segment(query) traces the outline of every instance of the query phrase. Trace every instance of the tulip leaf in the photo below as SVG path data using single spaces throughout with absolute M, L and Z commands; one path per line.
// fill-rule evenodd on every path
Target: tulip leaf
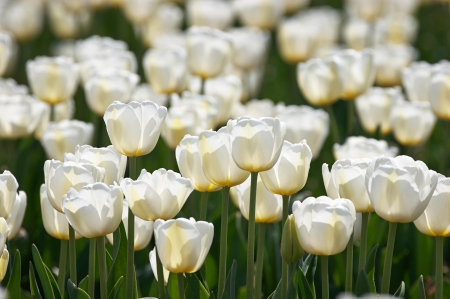
M 108 299 L 114 299 L 118 298 L 119 293 L 123 282 L 123 277 L 120 277 L 109 294 Z
M 317 266 L 317 256 L 315 255 L 309 254 L 302 264 L 301 269 L 303 273 L 303 274 L 307 280 L 313 293 L 314 297 L 316 296 L 315 291 L 314 281 L 314 277 Z
M 355 285 L 355 295 L 358 296 L 358 297 L 371 292 L 369 280 L 368 279 L 364 269 L 361 269 L 358 274 L 358 276 Z
M 20 285 L 21 281 L 21 262 L 20 258 L 21 258 L 19 250 L 16 250 L 14 257 L 12 268 L 12 272 L 9 279 L 8 284 L 6 288 L 8 292 L 10 297 L 20 299 L 21 295 Z
M 88 292 L 89 276 L 88 274 L 86 277 L 85 277 L 79 282 L 78 287 L 79 288 L 85 291 L 86 292 Z
M 171 273 L 170 272 L 169 276 L 167 288 L 167 293 L 168 291 L 169 298 L 174 299 L 180 299 L 179 293 L 178 284 L 177 274 Z
M 56 299 L 62 299 L 59 288 L 57 281 L 54 275 L 46 265 L 44 264 L 45 269 L 50 280 L 53 290 L 54 294 Z
M 282 299 L 281 296 L 281 279 L 280 282 L 278 284 L 276 289 L 275 290 L 267 299 Z
M 422 275 L 419 277 L 418 286 L 418 299 L 426 299 L 425 287 L 424 286 L 423 276 Z
M 45 268 L 45 266 L 40 255 L 38 249 L 33 243 L 32 248 L 32 253 L 34 264 L 35 264 L 39 279 L 40 279 L 44 293 L 44 297 L 47 299 L 55 299 L 55 296 L 53 291 L 52 284 Z
M 72 299 L 91 299 L 89 295 L 83 290 L 79 288 L 69 279 L 67 283 L 67 289 L 69 294 L 69 298 Z
M 373 246 L 368 255 L 367 258 L 366 264 L 364 268 L 366 274 L 369 281 L 370 287 L 370 289 L 372 293 L 376 293 L 375 276 L 375 263 L 378 246 L 378 244 L 377 244 Z
M 210 296 L 210 298 L 208 299 L 216 299 L 214 293 L 214 291 L 211 291 Z
M 209 293 L 208 292 L 204 286 L 195 274 L 192 274 L 186 273 L 187 284 L 188 298 L 197 299 L 209 299 L 210 297 Z
M 30 286 L 30 290 L 32 298 L 33 299 L 42 299 L 41 295 L 40 294 L 39 289 L 37 284 L 33 266 L 32 262 L 30 260 L 29 265 L 29 272 Z
M 117 257 L 119 251 L 121 240 L 121 236 L 120 225 L 113 233 L 113 261 L 115 261 Z
M 300 299 L 313 299 L 315 298 L 315 294 L 306 277 L 302 269 L 300 269 L 296 271 L 297 276 L 293 278 L 298 280 L 297 281 L 297 295 L 298 293 Z M 276 298 L 275 296 L 274 299 Z
M 235 293 L 236 295 L 235 289 L 236 269 L 236 260 L 233 260 L 232 267 L 231 267 L 226 281 L 224 293 L 222 295 L 219 299 L 223 299 L 227 298 L 231 299 L 235 299 Z
M 397 298 L 404 298 L 405 292 L 405 284 L 402 280 L 401 284 L 397 290 L 394 294 L 394 297 Z

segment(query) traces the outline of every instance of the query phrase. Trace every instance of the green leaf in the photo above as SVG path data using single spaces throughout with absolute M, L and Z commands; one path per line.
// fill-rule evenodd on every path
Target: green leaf
M 371 292 L 370 285 L 369 281 L 367 277 L 364 269 L 361 269 L 358 274 L 358 276 L 355 285 L 355 295 L 358 296 L 358 297 Z
M 167 289 L 169 297 L 169 298 L 174 299 L 180 299 L 178 287 L 178 283 L 177 274 L 170 273 L 168 283 Z
M 378 243 L 372 247 L 372 248 L 369 253 L 366 261 L 365 270 L 366 275 L 368 280 L 369 280 L 370 290 L 372 293 L 376 293 L 375 274 L 375 266 L 376 256 L 378 247 Z
M 20 299 L 21 297 L 20 282 L 21 284 L 21 258 L 19 250 L 16 250 L 12 267 L 12 272 L 9 279 L 8 284 L 6 288 L 11 298 L 15 298 Z
M 31 260 L 29 263 L 29 270 L 30 286 L 30 290 L 32 298 L 33 299 L 42 299 L 41 295 L 40 294 L 36 280 L 36 279 L 33 266 Z
M 405 292 L 405 284 L 402 280 L 401 284 L 395 293 L 394 292 L 394 297 L 400 298 L 404 298 Z
M 315 290 L 314 281 L 314 277 L 317 267 L 317 261 L 318 259 L 316 255 L 309 254 L 303 263 L 301 268 L 304 275 L 310 287 L 313 294 L 314 298 L 316 297 Z
M 46 270 L 44 264 L 37 248 L 33 243 L 32 248 L 32 253 L 33 259 L 39 279 L 40 279 L 44 293 L 44 297 L 47 299 L 55 299 L 55 296 L 53 291 L 51 282 Z
M 123 281 L 123 277 L 120 277 L 118 281 L 116 283 L 113 288 L 110 292 L 108 298 L 109 299 L 114 299 L 118 298 L 118 295 L 122 285 Z
M 266 299 L 282 299 L 281 296 L 281 279 L 280 282 L 278 284 L 276 290 Z
M 72 299 L 91 299 L 89 295 L 83 290 L 79 288 L 69 279 L 67 283 L 67 289 L 69 294 L 69 298 Z
M 315 295 L 306 277 L 301 269 L 296 271 L 297 273 L 297 277 L 296 277 L 298 282 L 297 287 L 298 287 L 297 291 L 297 295 L 298 294 L 300 299 L 314 299 Z
M 46 265 L 44 264 L 45 269 L 50 280 L 54 294 L 56 299 L 62 299 L 59 288 L 57 281 L 54 275 Z
M 222 295 L 220 299 L 235 299 L 235 293 L 236 295 L 235 288 L 236 268 L 236 260 L 233 260 L 232 267 L 231 267 L 228 275 L 226 281 L 224 293 Z
M 80 281 L 78 285 L 78 289 L 79 288 L 83 290 L 88 293 L 89 276 L 88 274 L 87 276 Z
M 423 278 L 422 274 L 419 278 L 418 287 L 418 297 L 416 298 L 421 299 L 426 299 L 425 287 L 424 286 Z
M 190 298 L 201 299 L 209 299 L 210 297 L 209 293 L 208 292 L 204 286 L 195 274 L 192 274 L 186 273 L 186 277 L 188 285 L 187 286 L 188 293 Z
M 113 233 L 113 257 L 112 255 L 113 261 L 115 261 L 119 252 L 121 240 L 121 232 L 120 225 Z M 121 224 L 123 224 L 122 222 Z

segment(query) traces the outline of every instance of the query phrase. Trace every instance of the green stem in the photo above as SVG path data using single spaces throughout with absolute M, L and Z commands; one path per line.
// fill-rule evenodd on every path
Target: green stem
M 59 267 L 58 280 L 58 284 L 61 295 L 62 296 L 64 296 L 65 290 L 66 281 L 67 265 L 67 261 L 68 241 L 66 240 L 61 240 L 60 251 Z
M 282 271 L 281 298 L 285 298 L 286 296 L 287 291 L 289 282 L 288 279 L 288 271 L 289 266 L 286 262 L 282 261 Z M 290 196 L 283 195 L 283 204 L 282 229 L 284 229 L 285 223 L 288 217 L 289 211 L 289 206 Z
M 55 105 L 50 105 L 50 122 L 54 122 L 55 120 Z
M 130 208 L 128 210 L 128 230 L 127 237 L 128 235 L 127 250 L 127 260 L 126 283 L 126 293 L 128 297 L 133 298 L 134 288 L 134 279 L 135 281 L 134 272 L 134 215 Z M 129 175 L 131 179 L 137 179 L 137 174 L 136 163 L 137 157 L 129 157 L 130 167 Z
M 321 265 L 322 285 L 322 299 L 329 299 L 329 287 L 328 268 L 328 256 L 321 256 Z
M 95 294 L 95 265 L 96 245 L 96 241 L 95 237 L 90 239 L 89 250 L 89 272 L 88 289 L 88 293 L 91 298 L 94 298 Z
M 176 273 L 178 280 L 179 298 L 180 299 L 185 299 L 184 279 L 183 273 L 178 273 L 177 275 Z
M 200 211 L 200 215 L 199 220 L 202 221 L 206 221 L 207 217 L 207 210 L 208 196 L 208 192 L 202 192 L 201 195 Z
M 257 250 L 256 272 L 256 276 L 255 281 L 256 281 L 255 292 L 255 298 L 261 298 L 262 280 L 263 271 L 264 257 L 265 249 L 264 242 L 265 244 L 266 223 L 259 223 L 258 226 L 259 226 L 259 230 Z
M 388 294 L 389 292 L 390 286 L 390 282 L 392 263 L 393 254 L 395 239 L 396 231 L 398 223 L 390 222 L 389 227 L 388 240 L 387 244 L 384 264 L 383 273 L 381 292 L 383 294 Z
M 223 293 L 225 289 L 226 277 L 226 271 L 227 249 L 228 222 L 229 198 L 229 193 L 230 187 L 222 187 L 222 206 L 221 225 L 220 248 L 219 276 L 218 281 L 218 298 L 221 298 Z
M 354 100 L 348 100 L 347 103 L 347 137 L 351 136 L 353 132 L 354 122 L 355 116 L 354 118 L 355 114 Z
M 165 299 L 165 285 L 164 278 L 163 267 L 161 261 L 159 257 L 157 248 L 155 246 L 155 251 L 157 267 L 158 287 L 158 298 L 161 299 Z
M 323 106 L 325 107 L 323 108 L 328 112 L 330 119 L 330 123 L 332 136 L 333 138 L 333 142 L 339 144 L 340 142 L 340 137 L 338 125 L 334 114 L 332 105 Z
M 108 296 L 107 291 L 107 269 L 106 260 L 105 245 L 104 236 L 99 236 L 101 237 L 97 237 L 97 241 L 98 259 L 99 265 L 100 287 L 100 298 L 103 299 L 107 299 Z M 95 297 L 90 297 L 93 298 Z
M 75 232 L 72 226 L 69 223 L 69 247 L 70 267 L 70 279 L 76 286 L 77 284 L 77 279 L 76 258 L 76 249 Z
M 348 242 L 346 252 L 346 272 L 345 289 L 346 293 L 352 293 L 353 273 L 353 233 L 352 233 Z
M 443 297 L 443 248 L 444 238 L 440 236 L 436 236 L 438 237 L 435 237 L 436 241 L 436 263 L 435 284 L 435 299 L 442 299 Z
M 204 87 L 205 83 L 205 79 L 201 78 L 200 77 L 201 82 L 200 80 L 200 87 L 199 94 L 202 95 L 204 94 L 204 89 L 205 85 Z
M 251 172 L 251 182 L 250 199 L 248 231 L 247 262 L 247 266 L 246 291 L 247 299 L 253 299 L 254 290 L 253 286 L 254 270 L 254 261 L 255 223 L 256 199 L 256 190 L 257 184 L 258 172 Z
M 367 241 L 368 225 L 370 213 L 362 213 L 361 235 L 360 241 L 360 245 L 359 266 L 359 270 L 364 269 L 366 263 L 367 245 Z

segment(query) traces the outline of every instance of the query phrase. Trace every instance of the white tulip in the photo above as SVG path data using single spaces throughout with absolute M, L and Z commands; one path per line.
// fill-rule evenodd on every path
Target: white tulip
M 224 124 L 230 119 L 233 107 L 238 103 L 241 98 L 243 89 L 242 81 L 238 77 L 231 75 L 222 76 L 206 80 L 204 90 L 205 95 L 208 95 L 216 98 L 218 106 L 218 114 L 217 118 L 219 124 Z
M 157 263 L 156 258 L 155 249 L 154 249 L 150 251 L 149 256 L 150 265 L 154 276 L 156 281 L 158 280 L 157 269 Z M 166 286 L 167 286 L 169 278 L 170 272 L 166 269 L 163 266 L 164 284 Z M 157 299 L 156 297 L 155 299 Z
M 3 95 L 21 95 L 23 96 L 28 95 L 28 87 L 25 85 L 21 85 L 17 83 L 14 79 L 8 78 L 0 78 L 0 94 Z
M 398 148 L 393 146 L 391 148 L 385 140 L 377 140 L 372 138 L 368 138 L 361 136 L 351 136 L 346 139 L 345 143 L 341 145 L 337 144 L 334 144 L 333 149 L 333 154 L 336 160 L 358 158 L 368 158 L 372 159 L 380 156 L 395 157 L 398 153 Z
M 11 33 L 16 41 L 21 42 L 26 42 L 38 36 L 42 30 L 44 22 L 44 6 L 40 1 L 28 0 L 19 0 L 15 1 L 8 1 L 2 8 L 2 28 Z
M 244 116 L 258 119 L 264 117 L 275 117 L 275 105 L 273 101 L 269 99 L 252 99 L 244 104 L 236 103 L 232 112 L 232 117 L 235 118 L 244 117 Z
M 429 95 L 430 104 L 433 111 L 439 119 L 450 120 L 450 84 L 450 71 L 446 70 L 447 71 L 441 71 L 435 72 L 432 76 L 430 80 Z
M 6 244 L 5 246 L 0 257 L 0 281 L 3 281 L 4 278 L 8 269 L 9 257 L 9 253 L 7 249 L 7 248 Z M 7 297 L 3 297 L 1 298 L 5 298 L 7 299 Z
M 19 191 L 14 202 L 11 213 L 10 214 L 6 220 L 8 225 L 10 229 L 10 232 L 8 236 L 8 240 L 10 240 L 14 238 L 18 233 L 22 225 L 27 205 L 27 196 L 25 192 L 23 191 Z
M 166 95 L 157 94 L 149 84 L 145 83 L 141 83 L 136 87 L 131 96 L 131 101 L 133 101 L 141 103 L 145 101 L 150 101 L 160 106 L 167 106 L 168 98 Z
M 258 27 L 262 29 L 271 29 L 275 27 L 282 15 L 284 7 L 282 1 L 276 0 L 234 0 L 233 3 L 238 17 L 240 21 L 243 25 L 248 26 Z
M 158 0 L 127 0 L 123 2 L 123 9 L 126 17 L 134 24 L 142 24 L 146 22 L 152 15 L 156 9 L 158 4 L 162 1 Z
M 188 24 L 190 26 L 206 26 L 222 30 L 225 30 L 231 26 L 234 20 L 233 7 L 229 1 L 199 0 L 189 0 L 186 5 L 186 9 Z
M 414 102 L 429 102 L 429 89 L 430 81 L 433 70 L 432 64 L 423 61 L 418 62 L 414 62 L 408 67 L 403 69 L 402 74 L 402 83 L 406 91 L 407 96 L 409 101 Z
M 13 208 L 15 199 L 17 195 L 18 183 L 16 179 L 12 173 L 6 170 L 0 176 L 0 217 L 7 218 L 11 212 Z
M 7 68 L 9 61 L 11 59 L 13 48 L 12 50 L 13 45 L 13 41 L 10 35 L 6 33 L 0 33 L 0 76 L 3 76 Z
M 401 84 L 402 70 L 411 64 L 411 62 L 415 60 L 417 53 L 413 47 L 408 45 L 391 45 L 383 45 L 377 46 L 374 50 L 376 69 L 376 85 L 384 87 L 393 87 Z
M 82 61 L 87 59 L 93 56 L 100 54 L 105 51 L 112 51 L 110 50 L 119 51 L 124 51 L 128 50 L 128 46 L 126 42 L 112 39 L 113 38 L 107 36 L 103 37 L 96 35 L 87 38 L 83 40 L 78 40 L 75 45 L 76 59 L 78 61 Z
M 4 217 L 0 217 L 0 252 L 3 252 L 8 236 L 10 232 L 10 228 L 8 227 L 7 222 Z
M 232 61 L 237 67 L 246 71 L 257 68 L 260 65 L 264 63 L 270 39 L 270 36 L 268 32 L 252 27 L 241 27 L 237 28 L 234 28 L 229 31 L 232 43 L 232 56 L 231 54 Z

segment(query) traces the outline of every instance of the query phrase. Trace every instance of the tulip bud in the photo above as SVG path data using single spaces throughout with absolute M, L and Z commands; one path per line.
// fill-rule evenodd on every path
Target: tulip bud
M 27 204 L 27 196 L 25 192 L 23 191 L 19 191 L 19 192 L 16 196 L 10 215 L 6 218 L 7 224 L 10 228 L 10 232 L 8 236 L 8 240 L 12 240 L 18 233 L 22 225 L 23 220 Z
M 0 33 L 0 76 L 3 76 L 7 68 L 9 62 L 13 53 L 13 41 L 10 35 L 6 33 Z
M 41 33 L 44 21 L 44 16 L 43 5 L 40 1 L 28 0 L 18 0 L 16 1 L 8 1 L 2 9 L 2 27 L 12 34 L 15 40 L 22 43 L 30 40 L 36 37 Z
M 212 223 L 200 221 L 196 222 L 192 217 L 190 220 L 183 218 L 177 218 L 179 219 L 166 221 L 158 219 L 155 223 L 155 241 L 159 256 L 163 267 L 172 273 L 193 273 L 199 270 L 203 264 L 212 243 L 214 232 L 214 228 Z
M 355 50 L 360 51 L 367 48 L 373 44 L 373 28 L 371 23 L 357 18 L 350 18 L 345 24 L 343 28 L 343 37 L 348 47 Z
M 231 26 L 234 20 L 233 8 L 231 3 L 227 1 L 199 0 L 192 0 L 187 2 L 186 7 L 187 18 L 189 26 L 205 26 L 222 30 L 225 30 Z
M 258 27 L 262 29 L 273 29 L 276 25 L 281 17 L 283 13 L 283 5 L 282 1 L 276 0 L 235 0 L 234 2 L 235 10 L 240 21 L 243 25 L 248 26 Z
M 407 96 L 409 101 L 414 102 L 429 102 L 429 86 L 432 73 L 433 69 L 432 65 L 426 62 L 414 62 L 407 68 L 403 69 L 402 74 L 402 83 L 405 88 Z
M 433 111 L 439 119 L 442 119 L 447 121 L 450 120 L 450 97 L 447 95 L 450 94 L 450 71 L 438 71 L 432 75 L 430 82 L 429 94 L 429 98 L 431 105 Z
M 1 255 L 0 258 L 0 282 L 3 281 L 4 278 L 6 274 L 7 268 L 8 270 L 9 257 L 9 253 L 7 249 L 7 246 L 5 245 Z
M 6 170 L 0 176 L 0 217 L 7 218 L 11 212 L 13 208 L 14 202 L 16 200 L 18 185 L 17 181 L 13 174 Z M 1 250 L 1 245 L 0 248 Z
M 333 154 L 336 160 L 358 158 L 368 158 L 372 159 L 380 156 L 395 157 L 398 153 L 398 147 L 389 147 L 388 143 L 384 140 L 378 140 L 371 138 L 367 138 L 363 136 L 349 136 L 343 145 L 334 144 L 333 149 Z
M 320 47 L 329 47 L 339 43 L 341 22 L 342 16 L 342 12 L 329 6 L 318 6 L 320 7 L 311 8 L 301 13 L 303 18 L 307 21 L 310 27 L 315 27 L 319 30 L 316 37 L 317 41 L 317 45 Z
M 150 265 L 156 281 L 158 281 L 157 268 L 157 263 L 156 258 L 155 249 L 154 249 L 150 251 L 149 256 Z M 163 266 L 164 285 L 167 286 L 169 278 L 170 272 L 166 269 Z M 157 299 L 156 297 L 155 299 Z
M 217 100 L 218 106 L 218 114 L 217 118 L 219 124 L 225 124 L 230 118 L 232 112 L 232 108 L 240 101 L 243 90 L 242 81 L 238 77 L 231 75 L 227 75 L 206 80 L 204 89 L 205 95 L 212 96 Z
M 376 47 L 374 50 L 375 52 L 376 75 L 376 85 L 384 87 L 391 87 L 396 86 L 401 84 L 401 78 L 402 70 L 410 64 L 415 58 L 417 54 L 415 49 L 413 47 L 406 45 L 383 45 Z
M 159 4 L 160 0 L 127 0 L 123 2 L 123 9 L 126 17 L 134 24 L 143 24 L 149 19 L 156 9 L 157 5 Z
M 105 122 L 109 137 L 116 150 L 122 154 L 129 157 L 146 155 L 154 149 L 158 140 L 167 111 L 166 107 L 161 107 L 150 101 L 145 101 L 142 103 L 132 102 L 125 104 L 118 102 L 113 102 L 107 109 L 103 118 Z
M 235 66 L 247 72 L 252 69 L 256 68 L 260 65 L 264 63 L 265 58 L 268 48 L 270 37 L 269 33 L 256 28 L 248 27 L 233 28 L 229 31 L 232 43 L 232 60 Z
M 281 245 L 280 253 L 283 261 L 290 265 L 295 263 L 302 258 L 303 252 L 297 232 L 296 227 L 294 215 L 290 214 L 284 225 L 282 234 Z

